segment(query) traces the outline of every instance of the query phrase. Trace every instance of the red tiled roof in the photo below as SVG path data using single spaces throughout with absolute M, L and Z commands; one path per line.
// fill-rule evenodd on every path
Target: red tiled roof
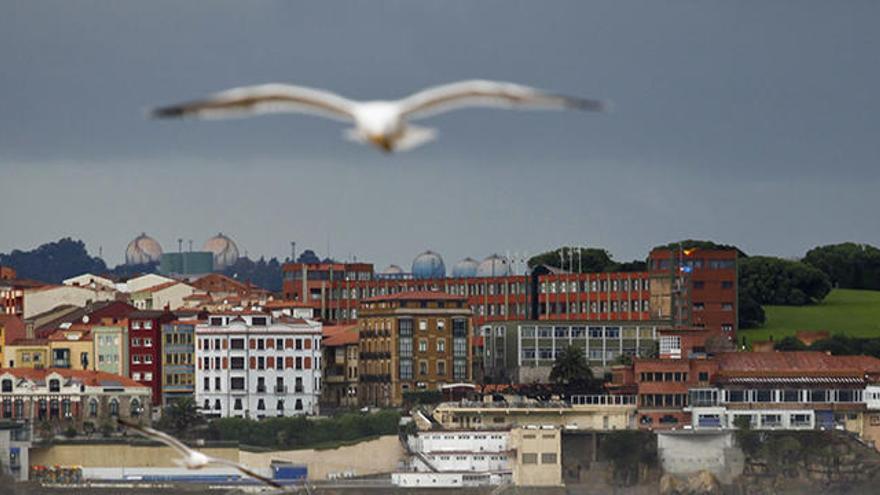
M 26 327 L 23 321 L 18 317 L 14 315 L 0 315 L 0 327 L 4 328 L 5 343 L 7 344 L 26 337 Z
M 332 347 L 353 344 L 359 342 L 359 327 L 355 324 L 349 325 L 340 325 L 324 326 L 322 329 L 323 340 L 322 338 L 322 345 L 326 347 Z
M 451 294 L 439 291 L 406 291 L 388 295 L 371 297 L 362 300 L 362 302 L 393 301 L 430 301 L 435 300 L 446 301 L 450 300 L 461 301 L 467 301 L 466 297 Z
M 790 352 L 731 352 L 721 353 L 716 356 L 719 366 L 719 373 L 728 376 L 780 376 L 853 375 L 863 375 L 869 373 L 880 373 L 880 359 L 868 356 L 833 356 L 822 352 L 808 351 Z
M 0 370 L 0 374 L 9 373 L 19 378 L 24 378 L 36 381 L 44 380 L 50 373 L 56 373 L 65 378 L 70 378 L 77 379 L 87 386 L 96 386 L 105 385 L 109 382 L 114 382 L 126 387 L 134 387 L 147 388 L 147 387 L 127 377 L 113 374 L 101 371 L 87 370 L 74 370 L 63 368 L 45 368 L 41 369 L 25 368 L 5 368 Z

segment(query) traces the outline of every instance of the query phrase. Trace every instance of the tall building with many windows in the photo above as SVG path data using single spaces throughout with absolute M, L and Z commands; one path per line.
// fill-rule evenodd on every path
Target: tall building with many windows
M 444 384 L 471 381 L 472 355 L 469 343 L 471 312 L 464 297 L 440 292 L 404 292 L 393 295 L 380 296 L 364 300 L 359 313 L 360 332 L 359 345 L 360 388 L 358 395 L 361 405 L 386 406 L 400 406 L 406 392 L 437 391 Z
M 162 404 L 167 405 L 176 400 L 183 398 L 194 398 L 195 366 L 195 326 L 201 322 L 197 318 L 185 320 L 176 320 L 163 324 L 161 328 L 162 356 Z
M 214 314 L 209 317 L 207 323 L 196 325 L 195 374 L 195 399 L 203 414 L 209 417 L 245 417 L 256 418 L 310 414 L 318 414 L 322 386 L 321 355 L 322 326 L 317 321 L 285 317 L 275 318 L 269 313 L 244 311 Z

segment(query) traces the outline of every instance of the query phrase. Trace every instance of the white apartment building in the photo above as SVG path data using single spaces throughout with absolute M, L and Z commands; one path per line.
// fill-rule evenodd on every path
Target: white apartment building
M 208 323 L 197 325 L 195 330 L 196 340 L 195 398 L 204 415 L 211 417 L 241 417 L 258 418 L 319 413 L 318 406 L 322 383 L 321 364 L 321 343 L 322 325 L 314 320 L 287 318 L 274 318 L 268 313 L 244 311 L 215 314 L 210 317 Z

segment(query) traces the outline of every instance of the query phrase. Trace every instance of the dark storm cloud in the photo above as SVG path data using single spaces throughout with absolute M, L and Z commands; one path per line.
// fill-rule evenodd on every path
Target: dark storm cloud
M 622 258 L 643 257 L 649 246 L 688 235 L 736 243 L 748 251 L 797 256 L 813 244 L 847 239 L 879 243 L 875 193 L 878 182 L 878 105 L 880 33 L 874 27 L 880 8 L 875 2 L 431 2 L 118 2 L 14 1 L 3 4 L 0 25 L 0 193 L 7 207 L 0 210 L 0 251 L 31 246 L 66 234 L 81 237 L 116 263 L 127 240 L 145 229 L 170 248 L 178 236 L 200 242 L 219 230 L 230 233 L 249 254 L 286 255 L 289 241 L 337 255 L 404 264 L 428 246 L 453 259 L 507 250 L 536 251 L 562 243 L 598 243 Z M 143 119 L 143 109 L 238 85 L 277 81 L 325 87 L 355 98 L 394 98 L 430 84 L 472 77 L 505 79 L 566 93 L 614 100 L 614 114 L 510 113 L 469 109 L 424 122 L 440 129 L 440 141 L 413 152 L 389 157 L 342 141 L 340 124 L 297 115 L 219 122 L 156 122 Z

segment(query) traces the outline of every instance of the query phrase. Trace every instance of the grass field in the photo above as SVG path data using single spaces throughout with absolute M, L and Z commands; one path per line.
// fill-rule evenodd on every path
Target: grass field
M 842 333 L 856 337 L 880 337 L 880 291 L 871 291 L 835 289 L 819 305 L 798 307 L 788 306 L 765 306 L 767 320 L 764 327 L 758 329 L 740 330 L 739 336 L 745 336 L 748 341 L 757 341 L 768 340 L 772 334 L 775 341 L 788 335 L 792 335 L 798 330 L 828 330 L 831 334 Z

